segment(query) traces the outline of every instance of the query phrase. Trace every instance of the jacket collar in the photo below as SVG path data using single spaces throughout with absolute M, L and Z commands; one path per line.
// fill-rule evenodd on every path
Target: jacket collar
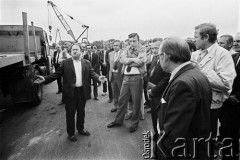
M 172 79 L 168 84 L 165 90 L 164 91 L 163 95 L 162 93 L 162 98 L 166 96 L 165 95 L 167 91 L 171 85 L 175 80 L 175 79 L 185 72 L 191 69 L 196 68 L 191 64 L 192 63 L 188 64 L 180 69 L 175 75 Z M 157 109 L 158 109 L 160 105 L 158 105 Z
M 73 60 L 74 59 L 71 58 L 67 59 L 67 61 L 70 66 L 70 67 L 74 74 L 77 74 L 75 72 L 74 63 L 73 65 Z M 82 75 L 84 75 L 84 72 L 86 67 L 86 63 L 84 59 L 81 59 L 82 71 Z
M 214 43 L 211 47 L 207 49 L 207 53 L 208 52 L 206 56 L 204 57 L 200 63 L 199 62 L 200 67 L 202 67 L 209 61 L 214 57 L 215 57 L 216 53 L 216 51 L 219 45 L 216 43 Z

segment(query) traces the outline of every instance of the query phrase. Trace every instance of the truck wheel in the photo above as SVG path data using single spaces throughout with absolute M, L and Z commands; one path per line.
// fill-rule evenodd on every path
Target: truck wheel
M 41 102 L 43 93 L 42 84 L 35 84 L 33 83 L 33 92 L 34 96 L 33 101 L 33 105 L 39 105 Z M 34 69 L 34 76 L 33 81 L 36 79 L 36 75 L 40 75 L 38 70 Z

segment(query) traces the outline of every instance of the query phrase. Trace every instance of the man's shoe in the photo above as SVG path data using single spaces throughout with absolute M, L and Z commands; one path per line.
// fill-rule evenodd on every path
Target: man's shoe
M 151 108 L 149 105 L 144 105 L 144 109 L 146 109 Z
M 99 100 L 98 97 L 95 97 L 94 100 Z
M 147 112 L 147 113 L 151 113 L 151 110 L 150 110 L 148 111 Z
M 78 134 L 86 136 L 90 136 L 90 132 L 84 129 L 79 131 L 78 130 Z
M 138 126 L 134 127 L 130 127 L 129 129 L 130 134 L 131 133 L 135 132 L 138 128 Z
M 119 127 L 122 125 L 114 122 L 112 122 L 106 126 L 109 128 L 118 127 Z
M 104 96 L 106 95 L 106 92 L 105 92 L 101 95 Z
M 112 99 L 109 99 L 108 103 L 111 103 L 112 101 Z
M 215 143 L 215 148 L 218 149 L 222 148 L 224 146 L 223 142 L 222 142 L 219 141 Z
M 63 105 L 65 103 L 61 101 L 58 105 Z
M 58 91 L 58 92 L 55 93 L 58 94 L 62 93 L 62 91 Z
M 125 120 L 128 120 L 132 118 L 132 115 L 126 114 L 125 116 Z
M 117 110 L 117 108 L 113 108 L 112 107 L 111 112 L 116 112 Z
M 76 139 L 75 135 L 71 136 L 68 136 L 68 139 L 73 142 L 76 142 L 77 141 L 77 137 Z

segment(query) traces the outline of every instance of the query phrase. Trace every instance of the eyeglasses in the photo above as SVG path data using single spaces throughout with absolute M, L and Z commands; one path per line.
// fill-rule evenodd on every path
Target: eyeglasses
M 236 43 L 234 42 L 239 43 L 240 43 L 240 40 L 236 40 L 232 42 Z

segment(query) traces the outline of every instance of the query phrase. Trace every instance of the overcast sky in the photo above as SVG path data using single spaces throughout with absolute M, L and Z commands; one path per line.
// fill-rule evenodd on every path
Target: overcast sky
M 85 24 L 90 26 L 88 34 L 90 42 L 97 40 L 107 40 L 112 38 L 116 39 L 125 40 L 128 34 L 134 32 L 138 32 L 142 40 L 158 37 L 175 36 L 179 36 L 183 38 L 193 37 L 194 27 L 199 24 L 206 22 L 210 22 L 216 24 L 220 34 L 230 34 L 234 35 L 239 29 L 239 0 L 53 0 L 53 3 L 57 5 L 61 12 L 72 29 L 77 38 L 83 30 L 80 24 L 73 21 L 63 13 L 67 13 Z M 28 22 L 33 21 L 35 25 L 44 28 L 48 33 L 48 13 L 47 0 L 0 0 L 0 24 L 22 24 L 22 12 L 28 12 Z M 51 8 L 50 7 L 53 30 L 52 31 L 54 40 L 55 37 L 56 28 L 59 28 L 61 33 L 62 39 L 66 39 L 71 40 L 71 37 L 67 35 L 64 29 Z

